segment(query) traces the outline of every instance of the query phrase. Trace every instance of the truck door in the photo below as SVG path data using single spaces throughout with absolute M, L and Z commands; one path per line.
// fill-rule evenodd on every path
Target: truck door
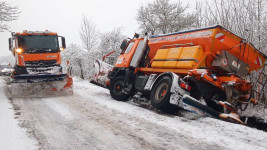
M 135 40 L 131 40 L 127 47 L 118 58 L 116 62 L 115 67 L 126 68 L 128 68 L 129 67 L 134 54 L 136 49 L 138 45 L 140 40 L 138 39 L 133 39 Z

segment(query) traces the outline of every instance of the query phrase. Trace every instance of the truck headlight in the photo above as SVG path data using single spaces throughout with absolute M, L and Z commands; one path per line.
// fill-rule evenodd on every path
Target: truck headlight
M 15 50 L 15 52 L 20 53 L 22 53 L 23 50 L 19 48 Z

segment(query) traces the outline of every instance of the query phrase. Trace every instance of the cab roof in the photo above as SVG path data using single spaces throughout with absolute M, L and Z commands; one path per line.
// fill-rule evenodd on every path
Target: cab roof
M 20 33 L 21 32 L 12 32 L 13 37 L 15 35 L 29 36 L 27 35 L 57 35 L 57 33 L 56 32 L 52 32 L 47 30 L 43 31 L 30 31 L 24 30 L 24 31 Z

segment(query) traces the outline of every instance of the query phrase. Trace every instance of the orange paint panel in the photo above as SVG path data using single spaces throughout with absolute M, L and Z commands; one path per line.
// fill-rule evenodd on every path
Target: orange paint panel
M 227 76 L 217 76 L 217 80 L 215 80 L 208 75 L 206 74 L 198 73 L 197 69 L 195 70 L 191 70 L 189 73 L 190 76 L 194 76 L 195 78 L 199 80 L 203 80 L 221 89 L 222 90 L 224 90 L 224 88 L 223 84 L 230 82 L 232 82 L 234 83 L 234 87 L 238 90 L 243 92 L 250 91 L 252 87 L 251 83 L 249 81 L 241 79 L 240 78 L 233 75 L 229 77 Z
M 189 43 L 193 43 L 193 45 L 198 46 L 202 46 L 205 51 L 210 51 L 212 42 L 212 34 L 214 31 L 214 29 L 206 29 L 208 30 L 204 30 L 186 33 L 179 34 L 167 36 L 159 37 L 151 39 L 150 40 L 148 44 L 150 48 L 149 54 L 149 58 L 153 58 L 155 55 L 158 49 L 165 45 L 182 44 Z
M 17 32 L 16 35 L 21 35 L 25 36 L 34 35 L 57 35 L 57 33 L 55 32 L 41 33 L 42 32 L 36 33 L 31 33 L 21 32 L 23 33 Z
M 19 66 L 24 66 L 24 62 L 27 61 L 33 61 L 48 60 L 57 60 L 58 65 L 59 64 L 61 63 L 61 59 L 59 51 L 58 53 L 47 53 L 31 54 L 17 54 L 18 56 L 18 60 L 17 62 Z
M 30 61 L 45 60 L 53 60 L 58 59 L 59 55 L 59 51 L 58 53 L 49 53 L 33 54 L 23 54 L 24 60 L 25 61 Z
M 131 49 L 128 53 L 125 53 L 121 55 L 117 58 L 117 63 L 116 61 L 115 67 L 127 67 L 125 68 L 129 67 L 131 61 L 137 47 L 140 40 L 144 40 L 142 39 L 135 39 L 131 41 L 134 42 L 134 43 Z
M 248 43 L 241 43 L 246 41 L 234 34 L 220 26 L 216 26 L 213 28 L 203 29 L 195 31 L 191 31 L 187 32 L 167 35 L 151 38 L 148 44 L 150 48 L 149 55 L 148 53 L 149 58 L 153 58 L 155 55 L 158 49 L 165 45 L 184 44 L 191 43 L 195 46 L 201 46 L 204 53 L 208 52 L 212 54 L 212 55 L 208 55 L 202 63 L 207 65 L 207 67 L 215 69 L 211 65 L 214 59 L 213 55 L 219 53 L 223 50 L 226 50 L 250 66 L 249 72 L 262 68 L 266 60 L 266 56 L 262 55 L 258 50 Z

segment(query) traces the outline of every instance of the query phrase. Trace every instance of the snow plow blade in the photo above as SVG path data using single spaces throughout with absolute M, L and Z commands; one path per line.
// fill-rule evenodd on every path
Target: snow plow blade
M 66 74 L 62 74 L 58 75 L 15 75 L 11 80 L 9 87 L 10 96 L 15 97 L 38 97 L 57 96 L 68 95 L 73 94 L 73 90 L 72 88 L 73 82 L 72 77 L 71 77 Z
M 11 81 L 13 83 L 23 83 L 27 82 L 25 83 L 41 82 L 58 81 L 65 80 L 63 79 L 67 77 L 67 74 L 54 75 L 50 75 L 51 74 L 47 75 L 14 75 Z
M 217 111 L 211 108 L 206 105 L 203 104 L 197 100 L 192 97 L 188 95 L 184 95 L 183 98 L 183 108 L 186 110 L 199 115 L 203 116 L 207 116 L 219 119 L 219 117 L 220 113 Z
M 89 82 L 91 83 L 105 88 L 109 88 L 109 81 L 108 74 L 113 67 L 113 66 L 104 62 L 100 60 L 95 60 L 94 65 L 95 70 L 94 74 L 94 78 Z
M 211 108 L 205 104 L 203 104 L 197 100 L 192 97 L 188 95 L 184 95 L 183 98 L 183 108 L 186 110 L 199 115 L 204 116 L 212 117 L 218 119 L 224 120 L 229 122 L 241 124 L 244 124 L 244 122 L 240 120 L 239 114 L 232 112 L 228 114 L 219 112 Z

